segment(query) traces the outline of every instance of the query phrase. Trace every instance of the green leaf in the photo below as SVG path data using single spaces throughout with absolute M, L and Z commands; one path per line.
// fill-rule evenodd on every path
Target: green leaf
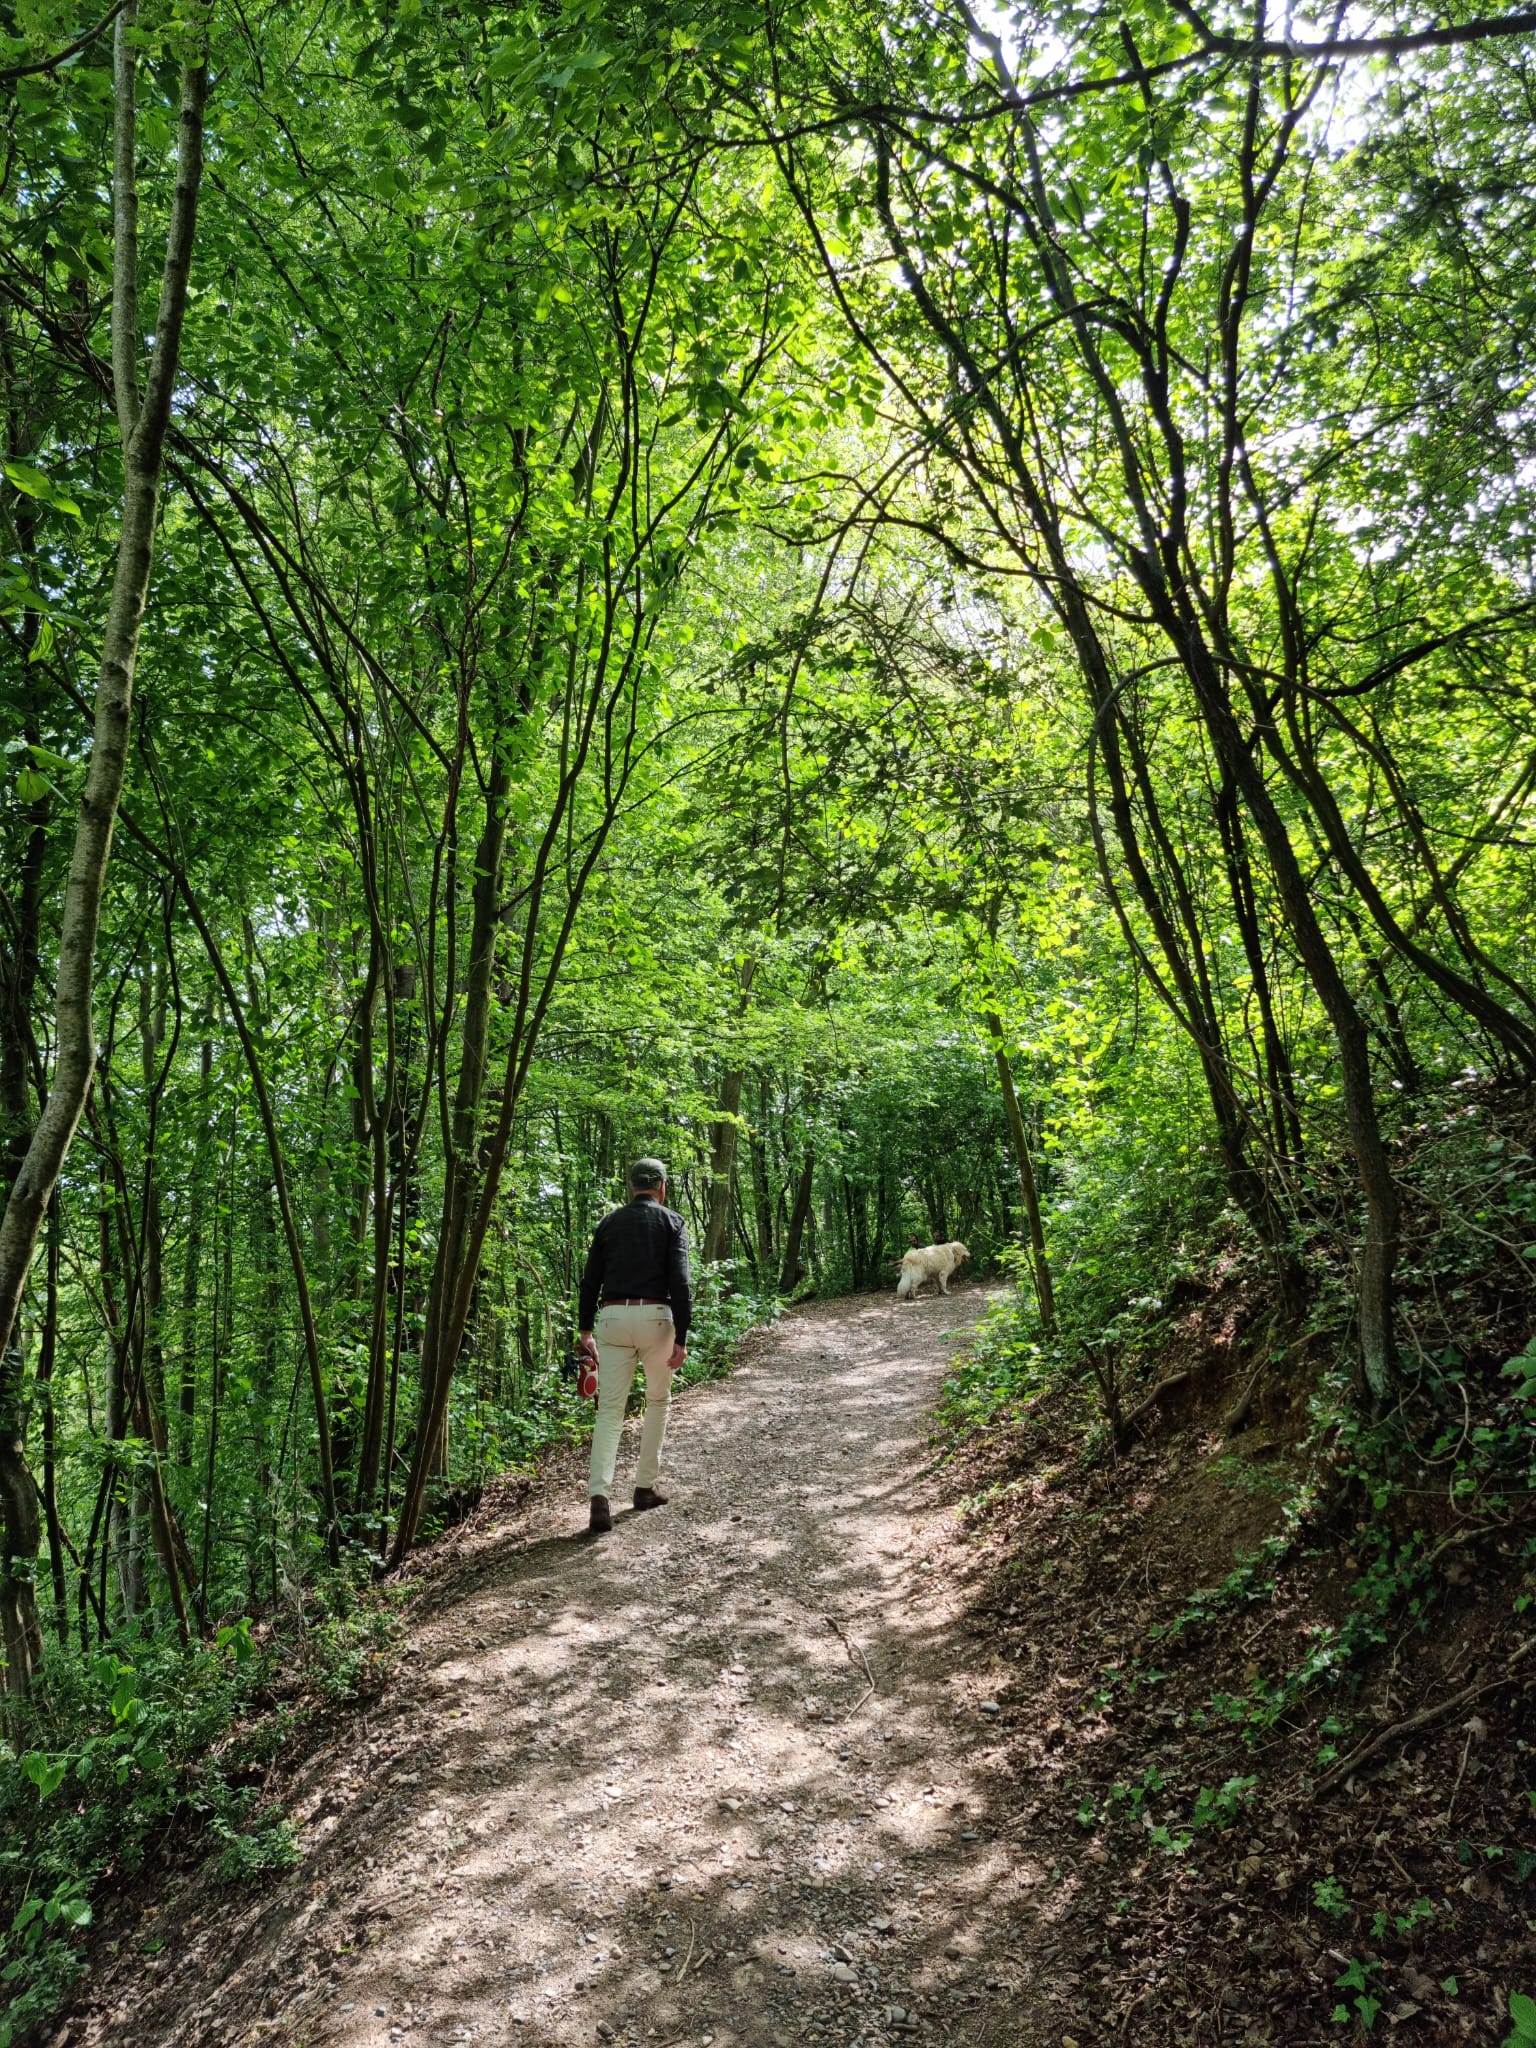
M 217 1632 L 216 1641 L 217 1647 L 229 1651 L 239 1665 L 251 1660 L 257 1653 L 251 1638 L 251 1623 L 249 1617 L 243 1617 L 238 1621 L 221 1627 Z
M 60 512 L 77 519 L 81 517 L 80 507 L 75 500 L 59 489 L 45 473 L 30 463 L 5 458 L 0 464 L 0 469 L 15 488 Z
M 23 1772 L 37 1789 L 41 1798 L 47 1798 L 57 1789 L 66 1774 L 69 1760 L 67 1755 L 49 1756 L 42 1753 L 30 1753 L 22 1759 Z

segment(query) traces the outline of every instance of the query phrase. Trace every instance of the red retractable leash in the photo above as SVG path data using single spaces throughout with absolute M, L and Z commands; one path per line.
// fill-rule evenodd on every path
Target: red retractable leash
M 576 1367 L 578 1393 L 583 1398 L 596 1400 L 598 1395 L 598 1357 L 595 1342 L 588 1340 L 578 1348 Z

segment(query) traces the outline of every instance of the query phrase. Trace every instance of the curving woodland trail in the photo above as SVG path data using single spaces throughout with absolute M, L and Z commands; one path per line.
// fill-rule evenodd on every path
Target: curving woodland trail
M 762 1338 L 737 1374 L 679 1399 L 665 1465 L 672 1505 L 639 1517 L 624 1507 L 609 1538 L 589 1541 L 575 1458 L 552 1473 L 532 1501 L 471 1528 L 428 1574 L 387 1692 L 306 1761 L 287 1791 L 306 1852 L 300 1867 L 259 1891 L 212 1891 L 192 1872 L 154 1916 L 163 1951 L 97 1981 L 97 2004 L 65 2037 L 146 2048 L 274 2041 L 356 2048 L 405 2043 L 642 2043 L 785 2048 L 791 2043 L 1060 2043 L 1064 2015 L 1033 1990 L 1035 1962 L 1021 1955 L 1020 1908 L 1043 1874 L 1004 1829 L 997 1684 L 936 1560 L 950 1541 L 954 1514 L 924 1497 L 925 1432 L 952 1341 L 972 1326 L 982 1296 L 962 1291 L 908 1305 L 882 1298 L 811 1305 Z

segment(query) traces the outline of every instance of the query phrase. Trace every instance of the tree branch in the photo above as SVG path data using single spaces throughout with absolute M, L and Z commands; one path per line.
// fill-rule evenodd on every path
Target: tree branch
M 92 27 L 64 49 L 48 57 L 26 64 L 0 68 L 0 85 L 28 77 L 42 75 L 56 70 L 84 51 L 112 26 L 127 4 L 129 0 L 118 0 L 116 4 Z
M 1229 35 L 1213 29 L 1187 0 L 1168 0 L 1173 9 L 1199 36 L 1205 54 L 1242 58 L 1270 57 L 1297 58 L 1406 54 L 1421 50 L 1456 47 L 1471 43 L 1536 32 L 1536 11 L 1522 11 L 1504 17 L 1482 18 L 1437 29 L 1370 37 L 1329 36 L 1312 42 Z

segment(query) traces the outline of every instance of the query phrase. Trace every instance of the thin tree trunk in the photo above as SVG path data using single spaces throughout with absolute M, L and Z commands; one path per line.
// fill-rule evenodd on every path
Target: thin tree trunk
M 101 905 L 129 751 L 133 681 L 151 569 L 164 447 L 179 362 L 202 169 L 203 113 L 207 90 L 206 58 L 185 67 L 182 76 L 177 168 L 154 339 L 142 396 L 138 384 L 135 45 L 136 4 L 129 0 L 116 24 L 113 201 L 114 225 L 113 382 L 123 442 L 124 483 L 121 525 L 95 701 L 93 740 L 65 892 L 56 975 L 55 1064 L 49 1093 L 0 1219 L 0 1510 L 5 1532 L 0 1551 L 0 1632 L 8 1691 L 27 1693 L 43 1646 L 30 1568 L 41 1540 L 36 1491 L 25 1457 L 23 1412 L 12 1338 L 42 1222 L 85 1105 L 95 1056 L 92 986 Z
M 1046 1249 L 1036 1175 L 1010 1063 L 1004 1047 L 1001 1019 L 989 1011 L 984 1020 L 992 1043 L 1007 1120 L 1014 1150 L 1031 1251 L 1031 1262 L 1042 1328 L 1048 1334 L 1054 1333 L 1056 1321 L 1052 1278 Z
M 780 1288 L 783 1293 L 790 1294 L 798 1283 L 802 1241 L 812 1209 L 815 1159 L 814 1148 L 808 1143 L 800 1172 L 785 1238 L 783 1261 L 780 1272 Z
M 734 1191 L 731 1209 L 731 1220 L 742 1257 L 744 1271 L 749 1270 L 756 1271 L 756 1255 L 752 1241 L 747 1232 L 738 1183 Z
M 372 1134 L 373 1214 L 373 1263 L 365 1408 L 355 1507 L 359 1514 L 369 1513 L 377 1492 L 389 1374 L 389 1287 L 394 1189 L 388 1175 L 388 1123 L 380 1115 Z
M 1142 585 L 1172 643 L 1179 648 L 1219 764 L 1236 786 L 1263 844 L 1280 902 L 1304 966 L 1333 1029 L 1338 1050 L 1344 1108 L 1367 1213 L 1358 1266 L 1359 1368 L 1363 1390 L 1376 1408 L 1386 1405 L 1398 1383 L 1399 1366 L 1395 1338 L 1394 1287 L 1401 1200 L 1376 1108 L 1367 1028 L 1324 932 L 1287 829 L 1233 713 L 1215 663 L 1190 622 L 1181 617 L 1166 586 L 1148 571 Z
M 48 1543 L 56 1628 L 61 1647 L 68 1642 L 69 1621 L 62 1528 L 57 1499 L 56 1470 L 57 1424 L 53 1380 L 57 1354 L 61 1230 L 57 1190 L 49 1204 L 46 1233 L 45 1311 L 36 1376 L 41 1410 L 43 1456 L 41 1498 Z
M 143 1601 L 140 1475 L 125 1470 L 120 1458 L 113 1468 L 108 1518 L 108 1544 L 112 1555 L 120 1604 L 124 1617 L 132 1621 L 139 1614 Z M 107 1410 L 108 1454 L 117 1456 L 130 1437 L 132 1425 L 127 1333 L 123 1330 L 114 1335 L 110 1348 Z
M 718 1104 L 719 1117 L 712 1127 L 712 1145 L 708 1207 L 702 1255 L 705 1265 L 717 1264 L 727 1257 L 729 1249 L 732 1188 L 739 1126 L 738 1122 L 744 1076 L 741 1071 L 732 1069 L 722 1074 Z
M 742 1071 L 729 1069 L 722 1073 L 719 1102 L 719 1115 L 712 1128 L 711 1168 L 702 1255 L 705 1265 L 719 1263 L 729 1256 L 730 1226 L 739 1130 L 739 1117 L 744 1077 Z M 736 1015 L 744 1017 L 749 1007 L 758 962 L 751 957 L 740 966 Z
M 129 1320 L 131 1417 L 137 1437 L 147 1446 L 140 1471 L 135 1476 L 135 1510 L 147 1516 L 180 1635 L 185 1642 L 191 1634 L 185 1593 L 194 1583 L 191 1559 L 165 1489 L 164 1472 L 168 1450 L 161 1315 L 164 1255 L 158 1155 L 162 1091 L 179 1041 L 182 1012 L 178 995 L 175 1031 L 162 1063 L 159 1052 L 165 1038 L 165 985 L 169 972 L 169 930 L 166 965 L 163 971 L 152 944 L 139 980 L 141 1082 L 148 1106 L 134 1308 Z
M 155 1071 L 166 1028 L 164 978 L 151 946 L 139 986 L 139 1015 L 143 1089 L 151 1108 L 145 1163 L 141 1224 L 141 1272 L 139 1310 L 142 1369 L 147 1381 L 149 1399 L 157 1416 L 165 1417 L 165 1383 L 162 1314 L 164 1286 L 164 1236 L 158 1153 L 159 1101 L 161 1091 Z M 177 1033 L 179 1037 L 180 1013 L 178 1004 Z M 175 1058 L 174 1040 L 169 1057 Z
M 1215 810 L 1226 862 L 1229 891 L 1260 1016 L 1267 1090 L 1275 1147 L 1280 1157 L 1300 1165 L 1303 1139 L 1289 1056 L 1276 1016 L 1259 920 L 1257 895 L 1233 787 L 1226 782 L 1217 795 Z
M 389 1275 L 392 1228 L 389 1138 L 397 1085 L 393 977 L 378 938 L 374 939 L 369 973 L 385 990 L 385 1077 L 382 1097 L 375 1093 L 373 1065 L 373 1000 L 367 996 L 360 1007 L 358 1055 L 355 1065 L 355 1083 L 368 1141 L 373 1239 L 365 1406 L 355 1505 L 360 1515 L 370 1512 L 377 1489 L 387 1395 L 389 1344 Z
M 212 1025 L 213 995 L 210 988 L 200 1050 L 196 1141 L 192 1160 L 180 1311 L 176 1444 L 174 1454 L 179 1464 L 190 1465 L 196 1402 L 198 1316 L 205 1202 L 205 1187 L 210 1151 L 211 1129 L 209 1112 L 213 1058 Z
M 201 1612 L 210 1609 L 210 1581 L 213 1546 L 218 1445 L 223 1385 L 224 1332 L 229 1322 L 229 1293 L 231 1273 L 234 1114 L 231 1118 L 231 1143 L 230 1202 L 215 1202 L 213 1224 L 213 1294 L 210 1319 L 210 1353 L 204 1481 L 201 1562 L 198 1578 L 198 1602 Z M 258 1511 L 271 1490 L 261 1483 L 265 1475 L 258 1469 Z
M 18 881 L 13 942 L 6 964 L 0 1021 L 0 1192 L 12 1188 L 25 1160 L 33 1131 L 31 1069 L 33 1054 L 31 1006 L 39 968 L 39 929 L 49 804 L 46 796 L 35 805 Z M 39 1545 L 35 1490 L 22 1456 L 24 1366 L 18 1344 L 0 1356 L 0 1580 L 0 1650 L 5 1666 L 25 1671 L 41 1652 L 40 1623 L 34 1631 L 24 1619 L 25 1592 L 12 1586 L 13 1572 L 30 1580 Z M 49 1270 L 50 1288 L 38 1374 L 40 1387 L 51 1371 L 57 1315 L 57 1257 L 54 1249 Z M 45 1483 L 51 1484 L 53 1469 L 52 1387 L 44 1387 Z M 56 1510 L 47 1516 L 51 1559 L 56 1553 Z
M 1123 728 L 1116 709 L 1117 694 L 1085 608 L 1073 611 L 1074 643 L 1096 719 L 1088 764 L 1088 818 L 1100 874 L 1127 945 L 1152 987 L 1197 1047 L 1230 1193 L 1267 1246 L 1283 1245 L 1286 1225 L 1267 1175 L 1250 1155 L 1247 1120 L 1235 1088 L 1219 1022 L 1210 1004 L 1208 984 L 1193 965 L 1149 867 L 1136 826 L 1121 747 Z M 1134 891 L 1154 931 L 1172 986 L 1168 985 L 1145 952 L 1128 917 L 1114 875 L 1098 809 L 1096 759 L 1102 758 L 1110 793 L 1109 807 L 1120 852 Z M 1144 795 L 1151 792 L 1150 777 L 1142 777 Z
M 759 1092 L 759 1123 L 751 1137 L 750 1147 L 755 1233 L 754 1263 L 759 1289 L 769 1285 L 773 1267 L 773 1220 L 767 1154 L 767 1083 L 765 1079 Z
M 460 1066 L 449 1116 L 439 1243 L 433 1270 L 424 1336 L 413 1478 L 416 1513 L 426 1477 L 440 1476 L 446 1468 L 447 1394 L 462 1339 L 463 1319 L 454 1331 L 454 1298 L 465 1282 L 480 1173 L 481 1116 L 489 1067 L 491 1006 L 510 775 L 507 746 L 493 739 L 492 771 L 486 788 L 484 816 L 475 854 L 471 904 L 471 929 L 461 1032 Z
M 182 867 L 135 826 L 133 835 L 161 861 L 177 887 L 218 981 L 247 1066 L 266 1144 L 273 1184 L 297 1297 L 315 1421 L 320 1474 L 324 1537 L 333 1563 L 339 1555 L 339 1531 L 332 1436 L 319 1338 L 279 1132 L 255 1039 L 226 963 Z
M 390 1354 L 387 1410 L 382 1456 L 382 1495 L 379 1538 L 381 1553 L 387 1546 L 397 1425 L 399 1386 L 404 1336 L 406 1307 L 409 1186 L 404 1164 L 407 1147 L 403 1130 L 401 1140 L 400 1188 L 398 1206 L 398 1233 L 395 1251 L 396 1288 Z

